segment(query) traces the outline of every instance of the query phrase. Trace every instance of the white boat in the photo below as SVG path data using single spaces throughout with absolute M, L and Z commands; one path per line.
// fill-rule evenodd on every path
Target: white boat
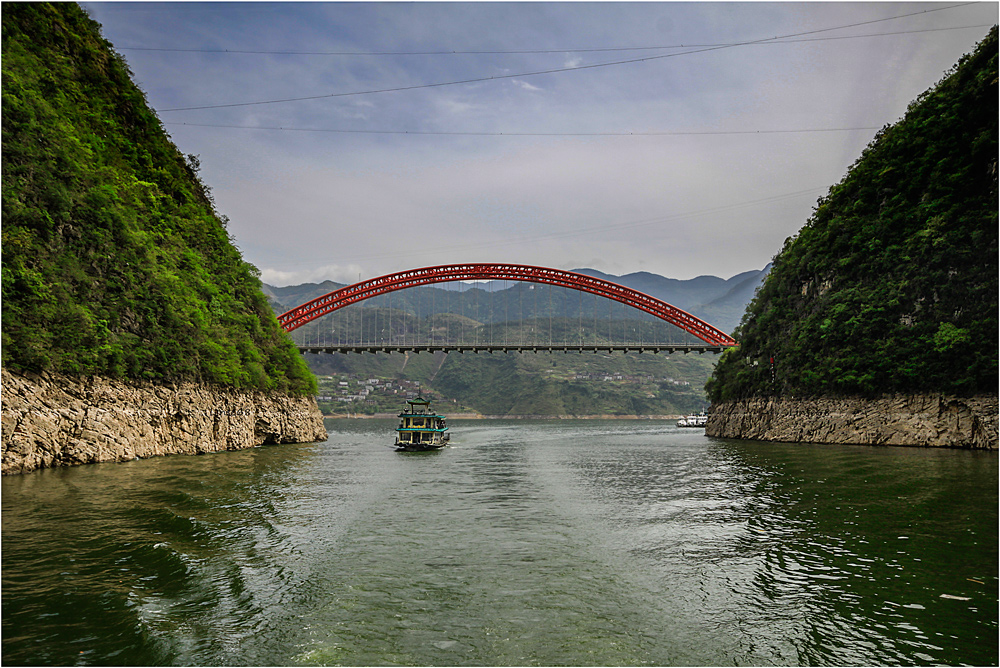
M 703 410 L 700 414 L 694 415 L 690 415 L 680 418 L 677 422 L 677 427 L 693 427 L 704 428 L 707 422 L 707 415 Z

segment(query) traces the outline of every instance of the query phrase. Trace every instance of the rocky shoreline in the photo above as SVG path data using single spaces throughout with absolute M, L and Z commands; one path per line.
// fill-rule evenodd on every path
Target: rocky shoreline
M 944 447 L 996 450 L 998 446 L 998 397 L 994 395 L 959 397 L 935 394 L 885 396 L 876 399 L 846 398 L 794 399 L 755 398 L 714 405 L 709 409 L 705 435 L 729 438 L 786 442 Z
M 93 377 L 79 378 L 46 373 L 21 375 L 2 368 L 0 379 L 2 390 L 2 474 L 24 473 L 43 468 L 128 460 L 171 454 L 193 454 L 242 449 L 264 444 L 311 442 L 327 438 L 322 418 L 314 399 L 238 390 L 193 383 L 161 385 Z

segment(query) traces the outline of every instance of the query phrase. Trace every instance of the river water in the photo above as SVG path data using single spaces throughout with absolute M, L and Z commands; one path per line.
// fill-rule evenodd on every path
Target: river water
M 329 441 L 36 472 L 2 480 L 2 659 L 4 665 L 745 665 L 998 664 L 998 462 L 996 454 L 964 451 L 759 443 L 713 439 L 665 421 L 454 421 L 451 447 L 433 453 L 397 453 L 391 449 L 393 420 L 328 421 Z

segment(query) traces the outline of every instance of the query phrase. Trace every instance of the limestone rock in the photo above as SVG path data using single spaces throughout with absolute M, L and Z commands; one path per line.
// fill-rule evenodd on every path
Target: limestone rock
M 795 399 L 753 398 L 714 405 L 710 408 L 706 431 L 709 436 L 769 441 L 971 448 L 980 449 L 997 449 L 998 442 L 998 397 L 994 395 L 963 397 L 929 394 L 914 395 L 888 395 L 876 399 L 846 398 Z
M 94 377 L 80 378 L 47 374 L 17 374 L 2 368 L 0 374 L 2 445 L 1 474 L 28 472 L 39 468 L 136 459 L 169 454 L 192 454 L 249 448 L 257 445 L 325 440 L 326 436 L 321 414 L 313 398 L 277 395 L 189 383 L 167 386 Z

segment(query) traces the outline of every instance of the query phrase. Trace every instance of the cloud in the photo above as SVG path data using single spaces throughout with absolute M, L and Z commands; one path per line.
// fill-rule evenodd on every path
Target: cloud
M 442 114 L 449 116 L 456 116 L 466 114 L 480 108 L 477 104 L 459 100 L 452 98 L 445 98 L 436 102 L 436 106 Z
M 261 279 L 264 283 L 275 286 L 295 285 L 305 283 L 320 283 L 328 280 L 340 283 L 350 284 L 356 282 L 363 271 L 361 266 L 353 264 L 348 266 L 328 265 L 307 270 L 285 271 L 267 268 L 261 270 Z
M 517 86 L 525 90 L 532 91 L 539 91 L 543 90 L 541 87 L 535 86 L 525 81 L 521 81 L 516 79 L 511 79 L 512 83 Z
M 237 238 L 256 239 L 273 256 L 281 253 L 292 263 L 341 266 L 362 267 L 367 276 L 432 264 L 474 261 L 505 261 L 570 268 L 578 267 L 596 257 L 604 257 L 602 268 L 626 272 L 633 265 L 677 277 L 731 273 L 764 266 L 786 237 L 801 225 L 820 191 L 770 203 L 760 193 L 774 194 L 770 181 L 782 179 L 785 193 L 828 184 L 837 176 L 822 165 L 771 163 L 758 159 L 769 140 L 751 136 L 738 141 L 720 137 L 710 147 L 702 140 L 622 137 L 599 140 L 569 139 L 513 142 L 471 152 L 421 151 L 415 147 L 367 156 L 380 170 L 312 169 L 289 173 L 278 183 L 247 181 L 236 191 L 231 185 L 219 206 L 230 214 Z M 709 201 L 697 184 L 714 181 L 718 185 Z M 389 170 L 383 166 L 395 159 L 408 168 Z M 700 249 L 714 243 L 710 258 Z M 817 150 L 827 152 L 826 145 L 811 144 Z M 313 281 L 318 275 L 298 272 Z
M 677 278 L 761 269 L 807 219 L 818 196 L 842 178 L 876 131 L 768 132 L 806 129 L 876 127 L 898 120 L 909 102 L 931 85 L 984 35 L 988 28 L 718 49 L 678 56 L 694 48 L 591 53 L 596 48 L 732 43 L 914 13 L 916 5 L 875 3 L 260 3 L 87 3 L 115 46 L 227 49 L 229 53 L 123 51 L 151 103 L 159 110 L 192 105 L 336 95 L 307 101 L 185 112 L 159 112 L 180 151 L 201 155 L 202 172 L 243 253 L 274 284 L 330 279 L 345 282 L 419 266 L 462 261 L 505 261 L 626 273 L 639 268 Z M 976 3 L 889 22 L 814 36 L 994 23 L 996 3 Z M 648 56 L 671 56 L 609 67 L 580 67 Z M 283 132 L 200 126 L 194 124 L 287 128 Z M 331 55 L 327 52 L 391 52 L 399 55 Z M 519 75 L 565 67 L 582 68 L 557 74 Z M 239 49 L 282 51 L 278 54 L 234 54 Z M 514 78 L 439 85 L 508 74 Z M 360 96 L 352 92 L 385 89 L 394 91 Z M 288 51 L 313 51 L 328 55 L 289 55 Z

